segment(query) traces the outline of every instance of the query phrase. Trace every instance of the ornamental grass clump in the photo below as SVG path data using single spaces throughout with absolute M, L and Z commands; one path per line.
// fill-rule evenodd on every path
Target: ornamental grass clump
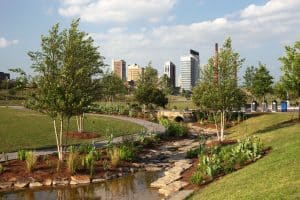
M 79 165 L 79 153 L 77 152 L 69 152 L 67 159 L 67 164 L 68 168 L 71 173 L 71 174 L 75 174 L 78 169 Z
M 108 152 L 108 154 L 111 160 L 111 165 L 115 167 L 117 167 L 119 164 L 121 160 L 121 156 L 120 149 L 118 147 L 115 147 L 111 148 Z
M 93 176 L 94 170 L 94 166 L 95 160 L 94 155 L 94 151 L 90 151 L 89 153 L 85 155 L 82 159 L 82 165 L 84 168 L 89 170 L 90 172 L 90 176 Z
M 30 172 L 32 172 L 36 163 L 37 159 L 37 156 L 33 153 L 35 152 L 29 151 L 27 152 L 26 153 L 26 158 L 25 158 L 27 170 Z
M 26 159 L 26 155 L 27 151 L 25 150 L 20 150 L 17 152 L 17 156 L 18 160 L 24 161 Z

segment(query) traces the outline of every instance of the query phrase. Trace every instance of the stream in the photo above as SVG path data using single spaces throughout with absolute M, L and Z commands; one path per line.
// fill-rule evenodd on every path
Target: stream
M 77 199 L 82 200 L 87 199 L 110 200 L 130 200 L 134 199 L 151 200 L 161 199 L 163 197 L 158 193 L 158 189 L 150 188 L 150 183 L 162 176 L 162 172 L 148 172 L 142 171 L 134 174 L 129 175 L 116 179 L 107 181 L 100 183 L 95 183 L 87 185 L 78 186 L 56 187 L 46 187 L 35 189 L 27 189 L 4 192 L 0 192 L 0 200 L 56 200 L 70 200 Z

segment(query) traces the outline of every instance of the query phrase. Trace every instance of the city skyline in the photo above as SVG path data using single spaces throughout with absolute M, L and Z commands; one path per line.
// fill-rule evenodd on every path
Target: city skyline
M 68 27 L 73 18 L 81 17 L 80 29 L 90 34 L 95 40 L 96 44 L 100 46 L 100 52 L 106 58 L 104 63 L 109 64 L 112 59 L 116 57 L 122 58 L 128 63 L 138 63 L 145 67 L 150 60 L 162 75 L 164 62 L 171 59 L 175 66 L 179 66 L 181 56 L 190 49 L 197 49 L 201 55 L 201 67 L 207 63 L 208 58 L 213 56 L 214 51 L 213 46 L 216 42 L 222 45 L 227 36 L 231 36 L 234 50 L 240 53 L 242 58 L 247 58 L 239 74 L 239 79 L 248 65 L 258 65 L 259 61 L 266 64 L 272 75 L 277 79 L 280 75 L 280 64 L 277 58 L 284 53 L 284 45 L 290 45 L 299 38 L 300 15 L 298 11 L 300 7 L 300 2 L 296 0 L 287 0 L 283 2 L 279 0 L 251 0 L 240 1 L 234 0 L 230 3 L 223 1 L 191 0 L 187 1 L 179 0 L 143 1 L 125 0 L 121 1 L 113 0 L 86 0 L 82 1 L 74 0 L 39 1 L 35 0 L 25 1 L 14 1 L 2 0 L 0 4 L 0 15 L 2 28 L 0 32 L 0 71 L 7 72 L 10 67 L 21 67 L 27 72 L 32 73 L 30 58 L 26 55 L 29 50 L 35 51 L 39 49 L 41 34 L 48 34 L 48 30 L 56 23 L 60 23 L 62 27 Z

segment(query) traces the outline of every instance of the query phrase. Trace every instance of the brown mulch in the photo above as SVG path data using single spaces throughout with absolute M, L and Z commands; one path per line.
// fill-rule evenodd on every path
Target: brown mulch
M 95 133 L 91 132 L 81 132 L 83 133 L 77 132 L 70 132 L 66 133 L 66 136 L 69 138 L 83 139 L 87 139 L 98 138 L 100 137 L 100 134 Z

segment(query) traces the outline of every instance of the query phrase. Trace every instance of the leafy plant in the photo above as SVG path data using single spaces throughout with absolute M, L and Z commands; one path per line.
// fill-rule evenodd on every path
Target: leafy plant
M 106 160 L 105 159 L 102 163 L 103 168 L 106 172 L 109 168 L 109 162 Z
M 97 151 L 96 149 L 94 152 L 94 157 L 96 161 L 100 160 L 102 156 L 102 152 L 99 150 Z
M 82 165 L 85 169 L 89 169 L 90 171 L 90 176 L 92 176 L 94 171 L 94 160 L 95 162 L 93 151 L 90 151 L 88 154 L 83 157 L 82 161 Z
M 79 156 L 78 152 L 69 152 L 67 159 L 67 164 L 69 171 L 73 174 L 75 174 L 78 169 L 79 165 L 79 159 L 78 161 Z
M 132 161 L 135 157 L 135 152 L 133 147 L 132 146 L 122 145 L 119 149 L 120 154 L 120 158 L 121 160 Z
M 26 159 L 26 155 L 27 151 L 25 150 L 20 150 L 17 152 L 17 156 L 18 160 L 24 161 Z
M 192 184 L 201 184 L 203 181 L 204 180 L 203 175 L 200 171 L 196 171 L 191 177 L 190 180 Z
M 26 153 L 26 159 L 25 157 L 26 162 L 26 166 L 28 171 L 31 172 L 32 172 L 36 163 L 37 159 L 37 156 L 33 153 L 35 152 L 29 151 L 27 152 Z
M 82 154 L 87 154 L 92 151 L 95 150 L 95 146 L 92 144 L 81 144 L 78 149 L 79 153 Z

